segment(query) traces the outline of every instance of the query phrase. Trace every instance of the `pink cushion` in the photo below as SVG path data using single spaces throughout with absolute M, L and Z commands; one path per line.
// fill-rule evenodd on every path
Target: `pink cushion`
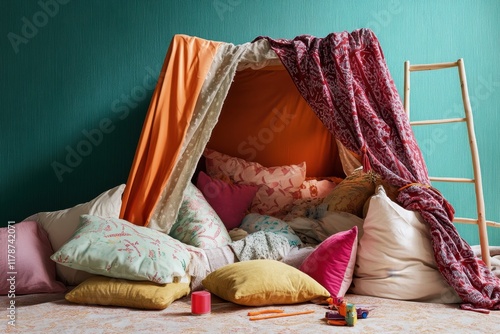
M 67 289 L 63 283 L 56 281 L 55 263 L 50 258 L 52 251 L 51 245 L 46 232 L 34 221 L 23 221 L 0 229 L 0 269 L 3 277 L 8 279 L 0 279 L 0 295 L 7 295 L 11 293 L 11 283 L 15 288 L 13 293 L 17 294 L 50 293 L 63 292 Z M 7 281 L 11 276 L 15 276 L 15 281 Z M 9 274 L 14 271 L 17 274 Z
M 313 278 L 326 288 L 330 292 L 331 296 L 338 297 L 343 297 L 351 284 L 355 265 L 358 239 L 358 231 L 356 226 L 349 230 L 337 233 L 329 237 L 318 245 L 316 249 L 305 259 L 299 269 Z
M 230 184 L 221 180 L 211 178 L 205 172 L 200 172 L 197 181 L 197 188 L 200 189 L 208 203 L 209 203 L 221 219 L 228 230 L 229 230 L 239 227 L 256 194 L 258 186 L 239 184 Z
M 265 167 L 255 162 L 249 162 L 239 158 L 229 156 L 219 152 L 210 149 L 206 149 L 204 155 L 206 159 L 206 164 L 207 174 L 218 179 L 229 179 L 232 183 L 240 184 L 255 185 L 259 187 L 251 206 L 251 212 L 267 215 L 279 216 L 284 214 L 283 209 L 288 207 L 293 201 L 293 194 L 300 186 L 304 182 L 306 173 L 306 163 L 303 162 L 297 165 L 293 165 L 270 167 Z

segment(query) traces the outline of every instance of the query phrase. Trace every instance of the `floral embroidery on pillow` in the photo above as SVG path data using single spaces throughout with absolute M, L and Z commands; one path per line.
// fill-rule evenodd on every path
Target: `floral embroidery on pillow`
M 172 227 L 169 233 L 170 236 L 187 244 L 204 249 L 223 247 L 232 241 L 224 224 L 215 211 L 206 200 L 201 191 L 190 182 L 184 192 L 184 197 L 175 223 Z
M 187 277 L 192 256 L 183 243 L 163 233 L 146 227 L 135 225 L 127 221 L 116 218 L 105 218 L 88 215 L 82 215 L 80 225 L 68 242 L 52 255 L 51 259 L 59 264 L 98 275 L 134 280 L 147 280 L 162 284 L 176 281 Z

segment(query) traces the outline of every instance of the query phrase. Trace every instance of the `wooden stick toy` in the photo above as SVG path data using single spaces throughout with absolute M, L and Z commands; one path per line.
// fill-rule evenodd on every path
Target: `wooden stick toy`
M 306 314 L 314 313 L 316 311 L 312 310 L 305 310 L 307 311 L 302 311 L 289 313 L 277 312 L 278 314 L 269 315 L 265 316 L 257 317 L 252 317 L 248 319 L 250 320 L 261 320 L 275 318 L 292 316 Z M 270 312 L 264 312 L 267 313 L 272 313 Z

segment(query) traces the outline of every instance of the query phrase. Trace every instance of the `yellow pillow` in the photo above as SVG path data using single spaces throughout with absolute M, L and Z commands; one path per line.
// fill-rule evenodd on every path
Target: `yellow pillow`
M 202 282 L 205 288 L 221 298 L 240 305 L 249 306 L 260 306 L 282 304 L 293 304 L 316 300 L 323 300 L 330 296 L 329 292 L 315 280 L 306 274 L 295 268 L 282 262 L 274 260 L 250 260 L 227 265 L 209 274 Z
M 190 293 L 190 283 L 178 283 L 158 284 L 148 281 L 135 281 L 99 276 L 95 276 L 84 281 L 71 291 L 65 295 L 65 299 L 71 302 L 82 304 L 110 305 L 143 309 L 152 309 L 159 310 L 167 308 L 172 302 Z
M 375 173 L 364 173 L 361 168 L 354 171 L 335 187 L 325 199 L 323 202 L 328 204 L 328 211 L 336 211 L 345 212 L 356 215 L 361 218 L 363 218 L 363 207 L 366 201 L 375 193 L 376 177 Z

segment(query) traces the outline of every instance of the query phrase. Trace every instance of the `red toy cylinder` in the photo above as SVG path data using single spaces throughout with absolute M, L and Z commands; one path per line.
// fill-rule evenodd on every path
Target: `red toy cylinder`
M 196 315 L 200 315 L 210 313 L 211 311 L 211 296 L 210 292 L 206 291 L 196 291 L 191 293 L 191 310 L 192 314 Z

